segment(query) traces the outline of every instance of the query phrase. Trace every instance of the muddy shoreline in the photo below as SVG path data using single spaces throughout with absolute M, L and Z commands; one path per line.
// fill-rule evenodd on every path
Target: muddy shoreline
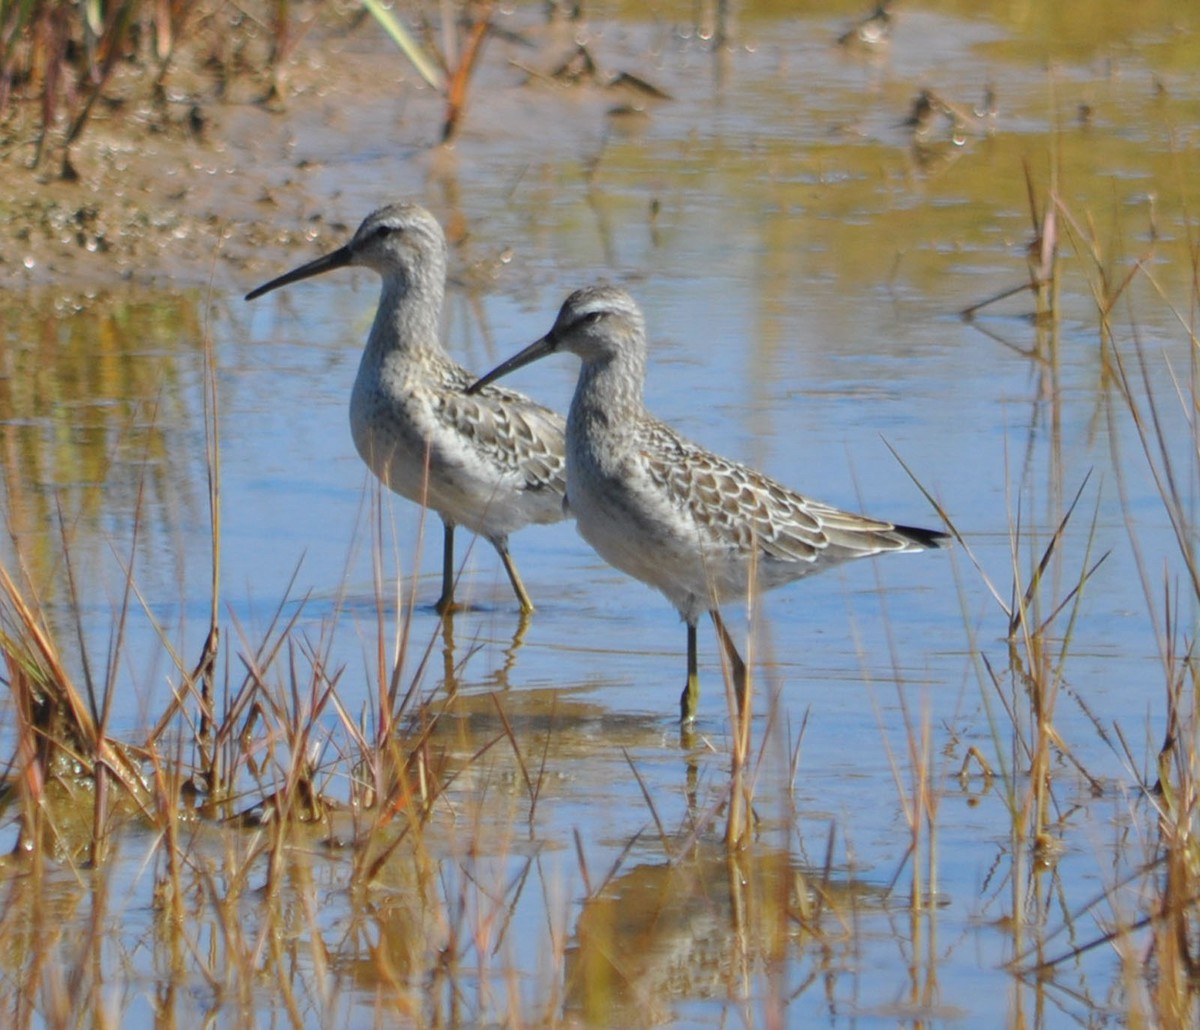
M 575 111 L 539 101 L 538 92 L 549 88 L 525 69 L 552 65 L 572 46 L 572 35 L 533 22 L 492 41 L 476 76 L 462 134 L 451 146 L 439 143 L 443 104 L 372 21 L 362 21 L 344 31 L 309 34 L 293 53 L 282 78 L 282 100 L 267 99 L 271 84 L 262 76 L 243 76 L 218 99 L 202 68 L 188 69 L 169 84 L 166 104 L 133 108 L 121 103 L 99 113 L 70 154 L 76 180 L 60 176 L 61 157 L 53 155 L 31 169 L 32 143 L 9 139 L 0 168 L 9 186 L 0 210 L 0 285 L 7 289 L 54 288 L 75 294 L 129 283 L 184 288 L 241 289 L 302 249 L 337 243 L 358 223 L 360 204 L 343 211 L 338 198 L 363 154 L 374 160 L 386 153 L 387 183 L 377 189 L 379 203 L 420 192 L 429 179 L 453 173 L 461 152 L 487 144 L 495 131 L 520 134 L 546 132 L 545 118 L 574 119 Z M 606 91 L 597 89 L 596 119 L 614 100 Z

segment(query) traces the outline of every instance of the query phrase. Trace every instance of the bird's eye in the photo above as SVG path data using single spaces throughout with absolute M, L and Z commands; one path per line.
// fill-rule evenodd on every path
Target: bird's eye
M 375 231 L 376 236 L 382 239 L 394 234 L 400 233 L 403 231 L 401 227 L 388 224 L 380 224 Z

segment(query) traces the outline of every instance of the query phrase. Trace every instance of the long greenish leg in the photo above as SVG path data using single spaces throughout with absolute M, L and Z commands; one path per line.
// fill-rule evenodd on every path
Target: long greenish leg
M 718 611 L 714 608 L 709 612 L 721 643 L 729 662 L 730 671 L 732 676 L 739 716 L 745 716 L 747 684 L 745 664 L 737 650 L 732 638 L 725 626 Z
M 454 592 L 454 534 L 455 524 L 444 520 L 443 562 L 442 571 L 442 590 L 441 595 L 435 606 L 435 612 L 444 615 L 454 610 L 453 596 Z
M 534 612 L 534 607 L 524 587 L 515 564 L 508 549 L 506 537 L 491 540 L 494 546 L 499 554 L 523 613 L 528 614 Z
M 697 652 L 697 628 L 694 621 L 688 621 L 687 626 L 687 680 L 680 699 L 681 723 L 686 724 L 693 722 L 697 714 L 699 694 L 699 686 Z

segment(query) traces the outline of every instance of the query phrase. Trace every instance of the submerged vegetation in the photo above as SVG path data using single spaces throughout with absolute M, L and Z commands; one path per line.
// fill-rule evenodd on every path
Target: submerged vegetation
M 869 786 L 884 817 L 827 809 L 810 737 L 824 729 L 820 697 L 797 725 L 783 702 L 784 669 L 755 654 L 753 740 L 703 735 L 687 743 L 642 720 L 622 737 L 559 682 L 508 689 L 507 666 L 484 688 L 461 689 L 461 667 L 478 644 L 448 618 L 427 636 L 417 615 L 417 582 L 396 555 L 420 549 L 390 536 L 387 498 L 372 491 L 361 515 L 373 579 L 369 598 L 313 597 L 301 574 L 260 626 L 237 617 L 224 550 L 222 400 L 238 378 L 220 367 L 206 319 L 152 311 L 134 348 L 121 309 L 82 340 L 70 320 L 48 327 L 28 363 L 0 367 L 0 494 L 7 545 L 0 563 L 0 746 L 6 765 L 0 797 L 0 1011 L 10 1026 L 120 1025 L 140 1018 L 229 1024 L 650 1025 L 682 1019 L 777 1027 L 820 1013 L 831 1025 L 855 1021 L 876 941 L 895 941 L 903 987 L 876 1014 L 911 1025 L 972 1019 L 955 1001 L 1006 982 L 1005 1022 L 1194 1026 L 1200 1013 L 1200 657 L 1196 652 L 1200 588 L 1200 355 L 1197 229 L 1185 194 L 1120 213 L 1072 199 L 1057 157 L 1024 168 L 1028 264 L 958 303 L 965 327 L 1029 371 L 1017 453 L 985 475 L 1010 485 L 1003 575 L 979 553 L 987 544 L 916 467 L 911 474 L 954 534 L 963 701 L 935 707 L 895 652 L 887 682 L 873 684 L 880 738 L 838 745 L 885 754 L 895 793 Z M 10 119 L 17 89 L 42 98 L 41 125 L 66 128 L 54 145 L 68 171 L 72 146 L 132 53 L 152 54 L 160 89 L 182 36 L 200 46 L 221 19 L 245 18 L 274 78 L 300 40 L 286 2 L 249 16 L 243 6 L 3 4 L 0 39 Z M 1145 637 L 1128 663 L 1145 707 L 1113 713 L 1090 696 L 1086 623 L 1104 575 L 1116 560 L 1128 571 L 1121 606 Z M 171 500 L 204 513 L 209 566 L 176 569 L 193 624 L 177 636 L 143 586 L 146 540 Z M 80 527 L 98 523 L 124 571 L 117 591 L 100 599 Z M 147 356 L 186 336 L 201 341 L 201 378 L 163 379 Z M 169 685 L 132 719 L 118 694 L 148 665 Z M 965 851 L 983 869 L 976 897 L 947 892 L 947 868 Z M 857 859 L 881 825 L 901 860 L 883 876 Z M 113 479 L 135 516 L 127 527 L 108 523 L 95 490 Z M 204 472 L 204 487 L 183 501 L 170 456 L 185 451 Z M 1087 423 L 1104 462 L 1080 465 L 1062 427 Z M 1088 347 L 1089 389 L 1063 386 L 1069 347 Z M 32 61 L 20 24 L 46 33 L 62 69 Z M 91 377 L 71 393 L 54 361 L 75 350 Z M 202 414 L 190 432 L 167 431 L 166 405 L 188 403 Z M 158 653 L 129 653 L 130 625 L 153 625 Z M 338 658 L 339 633 L 361 636 L 361 665 Z M 93 406 L 64 431 L 53 416 L 85 396 Z M 594 780 L 564 785 L 569 761 L 586 765 Z M 462 52 L 457 68 L 464 88 L 476 57 Z M 1016 296 L 1025 306 L 1017 317 L 993 314 Z M 1161 333 L 1188 359 L 1171 366 Z M 507 651 L 522 647 L 522 620 Z

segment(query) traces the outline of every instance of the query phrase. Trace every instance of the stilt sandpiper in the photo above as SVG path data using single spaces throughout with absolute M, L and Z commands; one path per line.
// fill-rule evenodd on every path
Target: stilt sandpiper
M 442 592 L 435 608 L 442 613 L 454 608 L 454 529 L 458 524 L 487 538 L 499 553 L 523 613 L 533 608 L 508 549 L 508 535 L 530 523 L 547 524 L 564 518 L 564 423 L 560 415 L 517 393 L 493 387 L 467 396 L 471 375 L 446 354 L 439 336 L 446 272 L 446 242 L 438 221 L 419 205 L 404 203 L 381 208 L 367 217 L 347 244 L 249 292 L 247 301 L 294 282 L 349 265 L 371 267 L 383 279 L 379 303 L 354 384 L 350 406 L 351 430 L 358 452 L 377 477 L 393 491 L 438 513 L 444 525 Z
M 701 612 L 709 612 L 729 662 L 740 705 L 744 706 L 746 668 L 718 612 L 723 601 L 745 599 L 752 590 L 767 590 L 858 557 L 935 548 L 947 536 L 941 532 L 898 525 L 842 511 L 794 492 L 749 467 L 721 458 L 689 441 L 647 412 L 643 398 L 647 348 L 644 318 L 631 296 L 619 287 L 600 286 L 581 289 L 568 296 L 548 334 L 471 385 L 470 392 L 479 391 L 498 378 L 554 351 L 566 350 L 579 356 L 583 363 L 568 415 L 566 432 L 568 500 L 579 531 L 607 563 L 660 590 L 676 606 L 687 626 L 687 679 L 681 699 L 681 719 L 686 723 L 695 717 L 699 691 L 696 654 L 696 623 Z

